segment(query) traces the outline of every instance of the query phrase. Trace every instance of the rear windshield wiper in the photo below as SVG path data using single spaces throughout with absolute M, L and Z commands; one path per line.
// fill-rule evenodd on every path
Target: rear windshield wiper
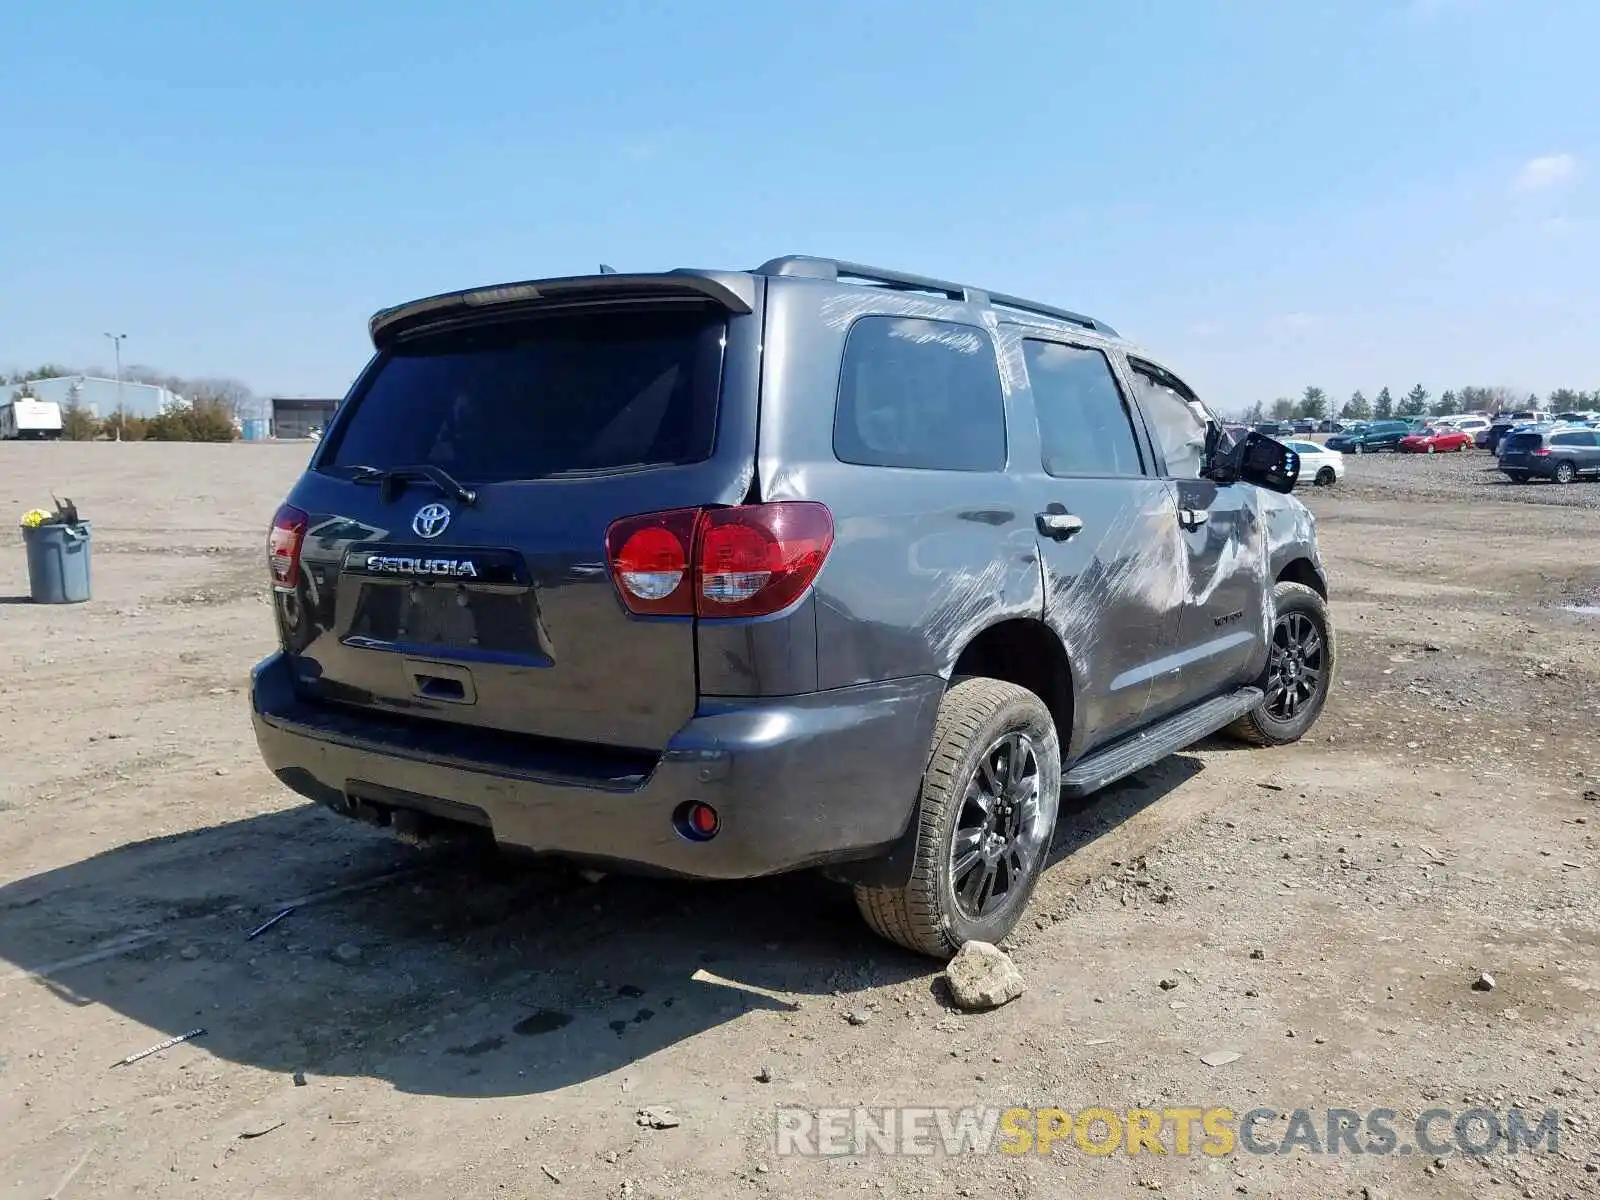
M 431 465 L 420 464 L 383 468 L 367 465 L 356 465 L 348 468 L 353 482 L 377 482 L 380 486 L 380 496 L 385 503 L 398 495 L 405 480 L 418 480 L 431 482 L 442 492 L 464 505 L 472 506 L 477 498 L 477 492 L 459 482 L 441 468 Z

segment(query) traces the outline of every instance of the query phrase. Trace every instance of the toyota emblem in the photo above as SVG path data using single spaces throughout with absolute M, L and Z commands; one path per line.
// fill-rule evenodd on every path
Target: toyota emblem
M 445 505 L 438 503 L 430 503 L 419 509 L 412 520 L 412 529 L 420 538 L 429 539 L 437 537 L 448 527 L 451 519 L 451 513 Z

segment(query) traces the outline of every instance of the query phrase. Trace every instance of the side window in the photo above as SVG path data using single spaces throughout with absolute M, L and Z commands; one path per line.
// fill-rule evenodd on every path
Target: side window
M 1105 355 L 1097 350 L 1026 338 L 1022 345 L 1035 406 L 1044 470 L 1054 476 L 1089 475 L 1140 476 L 1144 471 L 1128 408 Z
M 1199 403 L 1192 390 L 1164 369 L 1130 358 L 1138 401 L 1165 460 L 1168 476 L 1175 478 L 1199 478 L 1203 463 L 1208 420 L 1197 410 Z
M 834 423 L 834 452 L 842 463 L 955 471 L 1004 471 L 1007 454 L 1004 403 L 995 346 L 987 331 L 957 323 L 871 315 L 855 321 L 846 339 Z
M 1556 435 L 1551 442 L 1556 445 L 1564 445 L 1590 447 L 1597 445 L 1597 439 L 1595 433 L 1574 432 Z

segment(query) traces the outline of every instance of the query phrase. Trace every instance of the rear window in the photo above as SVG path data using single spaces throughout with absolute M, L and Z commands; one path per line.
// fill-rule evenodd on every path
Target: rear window
M 1507 439 L 1507 448 L 1513 451 L 1523 451 L 1535 449 L 1541 446 L 1543 442 L 1543 435 L 1536 433 L 1522 433 L 1510 435 Z
M 995 345 L 985 330 L 968 325 L 923 319 L 871 316 L 855 321 L 846 339 L 834 425 L 834 453 L 841 462 L 865 465 L 959 471 L 1003 471 L 1007 457 L 1004 404 Z
M 320 465 L 322 469 L 364 465 L 381 468 L 426 464 L 443 468 L 463 482 L 487 482 L 694 462 L 709 458 L 713 444 L 725 323 L 720 313 L 697 309 L 549 315 L 460 328 L 404 340 L 384 352 L 356 395 Z

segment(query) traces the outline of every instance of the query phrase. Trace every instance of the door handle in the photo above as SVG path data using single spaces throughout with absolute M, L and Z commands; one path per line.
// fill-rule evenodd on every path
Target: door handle
M 1036 514 L 1037 526 L 1040 534 L 1059 541 L 1067 540 L 1083 528 L 1082 518 L 1067 513 L 1041 512 Z
M 1183 509 L 1178 512 L 1179 523 L 1186 529 L 1197 529 L 1206 524 L 1210 515 L 1208 510 L 1202 509 Z

